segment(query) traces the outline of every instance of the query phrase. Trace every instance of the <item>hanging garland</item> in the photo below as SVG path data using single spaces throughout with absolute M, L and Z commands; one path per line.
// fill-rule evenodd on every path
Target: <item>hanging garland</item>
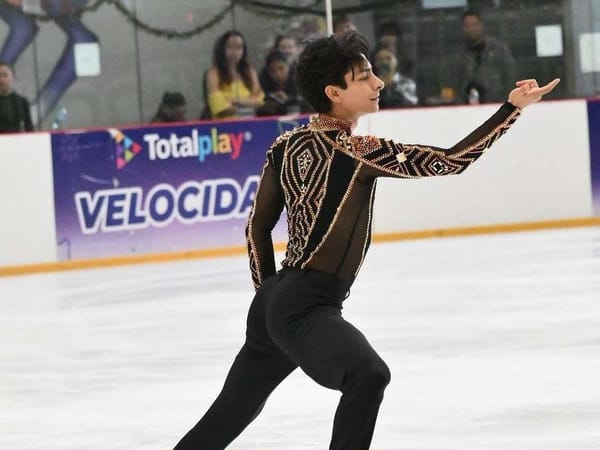
M 128 21 L 141 30 L 153 35 L 167 38 L 168 39 L 187 39 L 199 34 L 211 28 L 224 19 L 227 14 L 229 14 L 233 7 L 232 3 L 228 3 L 222 10 L 205 23 L 187 31 L 182 32 L 174 30 L 167 30 L 153 27 L 142 22 L 124 6 L 120 0 L 106 0 L 107 2 L 112 4 L 126 17 Z
M 266 1 L 258 0 L 238 0 L 237 2 L 245 9 L 265 17 L 288 17 L 300 14 L 308 14 L 320 16 L 325 16 L 325 11 L 312 9 L 318 4 L 323 2 L 323 0 L 316 0 L 309 6 L 303 7 L 282 5 L 279 3 L 270 3 Z M 379 8 L 397 4 L 399 0 L 376 0 L 356 6 L 341 7 L 334 10 L 336 15 L 350 14 L 364 12 Z
M 324 0 L 316 0 L 304 7 L 283 5 L 279 3 L 271 3 L 259 0 L 237 0 L 229 1 L 223 9 L 206 22 L 187 31 L 179 31 L 154 27 L 143 22 L 123 4 L 122 0 L 95 0 L 92 5 L 80 9 L 71 13 L 56 15 L 39 14 L 23 11 L 6 0 L 0 0 L 5 6 L 19 10 L 22 14 L 36 21 L 45 22 L 50 22 L 62 17 L 75 17 L 80 18 L 83 14 L 96 11 L 101 5 L 108 4 L 113 6 L 132 24 L 140 30 L 150 34 L 168 39 L 188 39 L 201 33 L 213 27 L 223 20 L 233 10 L 234 6 L 239 5 L 245 9 L 257 15 L 272 18 L 285 18 L 305 14 L 324 16 L 325 12 L 314 8 Z M 397 3 L 397 0 L 376 0 L 362 5 L 340 8 L 336 8 L 336 14 L 345 14 L 362 12 Z
M 170 39 L 188 39 L 205 31 L 214 26 L 224 19 L 232 10 L 233 4 L 229 2 L 222 10 L 206 22 L 190 30 L 182 32 L 170 29 L 163 29 L 149 25 L 140 21 L 123 3 L 121 0 L 95 0 L 93 4 L 88 7 L 82 8 L 72 13 L 68 13 L 57 15 L 50 15 L 25 12 L 4 0 L 0 0 L 7 7 L 19 10 L 23 15 L 36 21 L 45 22 L 55 21 L 57 19 L 67 17 L 75 17 L 80 18 L 84 13 L 95 12 L 101 5 L 106 4 L 112 5 L 133 25 L 143 31 L 153 35 Z
M 322 11 L 312 9 L 318 4 L 323 2 L 323 0 L 317 0 L 305 7 L 289 6 L 278 4 L 272 4 L 263 1 L 247 0 L 239 0 L 237 3 L 246 10 L 260 16 L 272 18 L 287 18 L 303 14 L 308 14 L 321 16 L 326 14 Z

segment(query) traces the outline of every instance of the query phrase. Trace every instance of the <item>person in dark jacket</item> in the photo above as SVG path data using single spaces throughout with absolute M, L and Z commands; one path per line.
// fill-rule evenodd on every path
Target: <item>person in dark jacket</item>
M 517 73 L 516 62 L 508 46 L 501 40 L 484 33 L 483 22 L 481 16 L 476 10 L 471 9 L 462 13 L 462 28 L 464 39 L 464 43 L 455 56 L 455 61 L 453 65 L 456 71 L 455 87 L 458 103 L 499 103 L 504 101 L 506 91 L 511 88 Z
M 14 73 L 11 66 L 7 62 L 0 61 L 0 133 L 15 133 L 34 130 L 30 114 L 30 106 L 28 100 L 24 97 L 16 93 L 13 88 L 14 77 Z

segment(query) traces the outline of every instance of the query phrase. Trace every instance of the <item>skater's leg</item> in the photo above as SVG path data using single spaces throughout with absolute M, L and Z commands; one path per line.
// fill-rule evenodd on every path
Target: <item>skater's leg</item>
M 287 287 L 285 279 L 274 291 L 267 316 L 267 323 L 272 337 L 285 351 L 309 376 L 322 385 L 343 392 L 336 412 L 330 450 L 365 450 L 369 448 L 383 392 L 390 379 L 389 369 L 360 331 L 341 316 L 341 304 L 345 291 L 337 286 L 335 278 L 319 272 L 288 272 L 287 277 L 293 288 Z
M 222 450 L 242 432 L 245 428 L 260 412 L 269 395 L 283 379 L 297 367 L 271 340 L 267 333 L 264 318 L 264 307 L 269 288 L 276 282 L 276 278 L 265 281 L 265 286 L 258 291 L 248 314 L 246 341 L 236 358 L 228 374 L 222 391 L 203 417 L 182 439 L 174 449 L 179 450 Z
M 267 398 L 275 388 L 296 366 L 278 349 L 270 349 L 258 346 L 252 343 L 246 342 L 237 356 L 227 377 L 222 391 L 209 409 L 199 422 L 185 435 L 175 448 L 177 450 L 191 449 L 196 450 L 222 450 L 239 435 L 254 418 L 260 413 Z

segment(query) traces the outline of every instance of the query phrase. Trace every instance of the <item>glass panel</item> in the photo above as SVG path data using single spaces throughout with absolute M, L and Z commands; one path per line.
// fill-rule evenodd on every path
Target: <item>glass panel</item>
M 41 129 L 119 126 L 150 122 L 155 114 L 165 92 L 180 92 L 187 102 L 187 120 L 198 120 L 205 105 L 203 78 L 212 63 L 213 46 L 218 37 L 227 30 L 238 29 L 247 40 L 249 62 L 259 75 L 278 34 L 291 34 L 299 41 L 326 34 L 325 2 L 321 0 L 266 0 L 258 3 L 270 6 L 262 7 L 253 2 L 231 2 L 219 0 L 124 0 L 108 3 L 95 0 L 0 0 L 0 58 L 14 65 L 16 90 L 28 98 Z M 600 0 L 471 0 L 467 2 L 410 0 L 387 1 L 375 0 L 333 0 L 334 16 L 348 14 L 355 25 L 375 47 L 384 22 L 395 22 L 401 30 L 396 47 L 399 71 L 415 82 L 420 106 L 467 102 L 464 81 L 457 73 L 456 53 L 465 46 L 461 15 L 464 8 L 455 5 L 466 3 L 480 12 L 485 35 L 497 38 L 510 49 L 516 64 L 516 77 L 534 77 L 543 82 L 559 76 L 563 81 L 549 98 L 582 97 L 600 94 L 600 70 L 590 69 L 584 50 L 593 55 L 600 54 L 596 48 L 600 33 Z M 99 42 L 101 70 L 99 75 L 74 77 L 73 45 L 78 42 Z

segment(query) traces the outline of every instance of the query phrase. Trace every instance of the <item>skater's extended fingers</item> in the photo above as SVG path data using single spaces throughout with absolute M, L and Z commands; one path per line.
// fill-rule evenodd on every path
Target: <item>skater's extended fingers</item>
M 516 82 L 516 85 L 520 87 L 525 85 L 531 88 L 535 88 L 538 87 L 537 81 L 534 79 L 526 79 L 524 80 L 520 80 Z
M 538 89 L 543 96 L 544 95 L 552 91 L 560 81 L 560 80 L 561 79 L 557 78 L 550 82 Z

